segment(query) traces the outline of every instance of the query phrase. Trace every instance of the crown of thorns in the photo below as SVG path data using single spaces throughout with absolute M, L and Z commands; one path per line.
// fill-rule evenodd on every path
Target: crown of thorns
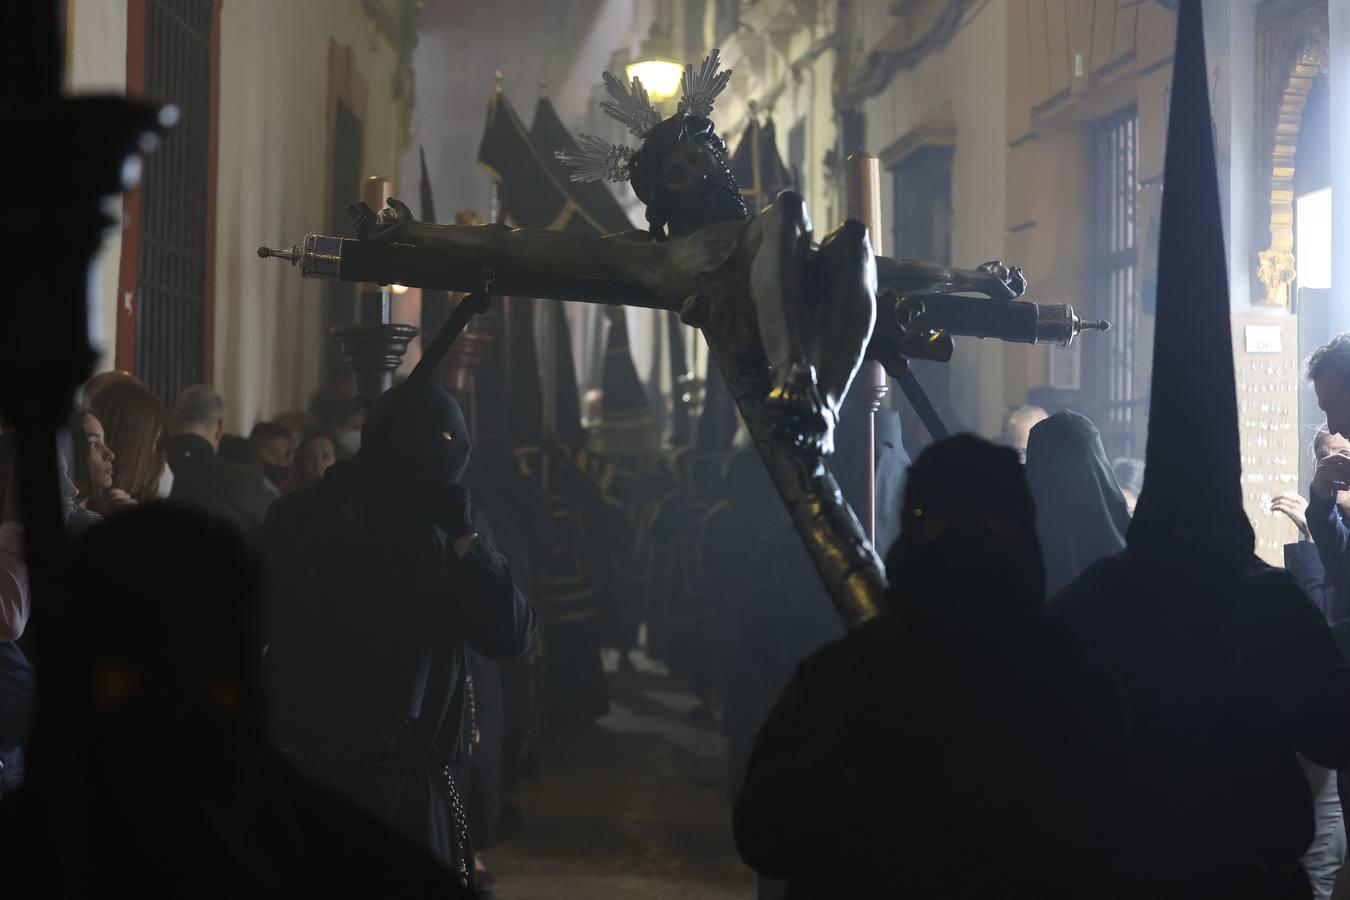
M 580 134 L 576 151 L 558 150 L 553 155 L 572 169 L 570 180 L 575 182 L 628 181 L 631 174 L 629 165 L 635 149 L 622 144 L 613 144 L 592 135 Z M 634 136 L 641 140 L 662 121 L 661 114 L 652 106 L 648 93 L 638 77 L 634 77 L 627 86 L 607 70 L 602 76 L 609 97 L 599 105 L 607 115 L 625 125 Z M 677 110 L 678 115 L 688 114 L 704 118 L 710 117 L 716 98 L 725 90 L 733 70 L 720 71 L 720 50 L 713 49 L 696 71 L 692 64 L 687 64 L 681 79 L 681 97 Z

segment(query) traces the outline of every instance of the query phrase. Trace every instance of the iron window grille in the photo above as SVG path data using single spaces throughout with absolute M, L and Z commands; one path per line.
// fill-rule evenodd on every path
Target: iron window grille
M 208 202 L 212 71 L 211 44 L 213 21 L 213 0 L 146 0 L 144 94 L 174 103 L 182 117 L 156 152 L 146 158 L 142 188 L 136 322 L 136 370 L 148 387 L 169 403 L 185 388 L 205 380 Z
M 1094 308 L 1097 315 L 1112 322 L 1112 329 L 1102 339 L 1084 343 L 1084 351 L 1090 354 L 1089 373 L 1094 405 L 1100 410 L 1097 421 L 1107 453 L 1114 457 L 1136 456 L 1137 428 L 1145 400 L 1138 392 L 1135 379 L 1137 326 L 1139 309 L 1137 264 L 1138 126 L 1137 109 L 1133 105 L 1097 123 L 1094 129 Z

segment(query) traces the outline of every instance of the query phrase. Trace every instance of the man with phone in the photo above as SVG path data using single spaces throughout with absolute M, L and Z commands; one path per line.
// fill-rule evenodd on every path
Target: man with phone
M 1328 588 L 1324 611 L 1329 622 L 1350 618 L 1350 529 L 1342 515 L 1337 501 L 1340 494 L 1350 489 L 1350 414 L 1350 332 L 1338 336 L 1312 354 L 1307 363 L 1307 374 L 1314 386 L 1320 407 L 1327 416 L 1328 438 L 1322 442 L 1306 512 L 1306 523 L 1326 572 Z

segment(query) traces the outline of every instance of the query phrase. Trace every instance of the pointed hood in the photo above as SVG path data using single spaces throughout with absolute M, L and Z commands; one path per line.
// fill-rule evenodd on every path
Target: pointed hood
M 580 392 L 577 380 L 568 320 L 566 313 L 568 304 L 563 304 L 556 317 L 557 327 L 555 331 L 556 411 L 557 436 L 566 442 L 580 441 L 585 434 L 581 423 Z
M 738 427 L 735 402 L 714 358 L 709 354 L 707 361 L 703 403 L 698 422 L 695 444 L 702 451 L 724 453 L 731 449 Z
M 659 442 L 650 405 L 631 356 L 624 308 L 606 308 L 610 323 L 602 376 L 601 420 L 597 435 L 597 451 L 612 457 L 637 456 L 657 449 Z
M 507 392 L 510 399 L 509 416 L 512 447 L 537 446 L 542 439 L 543 403 L 540 373 L 534 327 L 534 299 L 511 297 L 502 300 L 505 311 L 505 354 Z
M 684 338 L 683 325 L 676 312 L 670 310 L 666 316 L 670 372 L 672 388 L 672 400 L 670 445 L 677 448 L 692 443 L 692 425 L 686 387 L 689 376 Z
M 733 155 L 730 166 L 749 210 L 755 214 L 775 200 L 779 192 L 793 188 L 796 180 L 783 162 L 777 148 L 775 126 L 771 115 L 762 125 L 753 117 Z
M 420 332 L 423 347 L 430 345 L 450 317 L 452 304 L 449 292 L 424 288 L 421 292 Z M 419 144 L 421 221 L 428 223 L 436 223 L 433 194 L 424 148 Z M 432 374 L 431 380 L 438 384 L 443 384 L 448 360 L 444 358 L 437 366 L 436 372 Z
M 1252 552 L 1255 537 L 1242 505 L 1240 448 L 1226 262 L 1211 123 L 1200 0 L 1182 0 L 1180 7 L 1165 161 L 1158 267 L 1157 309 L 1145 481 L 1127 539 L 1131 551 L 1214 562 L 1217 555 L 1227 564 L 1244 565 Z
M 529 224 L 582 233 L 606 234 L 633 230 L 633 225 L 616 196 L 603 182 L 574 182 L 570 180 L 571 170 L 561 161 L 555 159 L 554 152 L 560 150 L 577 152 L 579 148 L 572 134 L 562 122 L 549 98 L 541 95 L 537 103 L 530 132 L 530 137 L 540 157 L 544 159 L 555 180 L 564 186 L 570 197 L 571 206 L 550 221 Z
M 511 445 L 510 411 L 511 401 L 506 334 L 506 306 L 513 301 L 505 298 L 494 298 L 487 312 L 475 318 L 471 325 L 474 333 L 483 339 L 483 357 L 474 374 L 473 415 L 474 439 L 479 445 L 497 448 Z

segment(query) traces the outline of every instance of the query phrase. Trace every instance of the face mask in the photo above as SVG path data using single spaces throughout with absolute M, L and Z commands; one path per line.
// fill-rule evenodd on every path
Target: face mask
M 975 530 L 962 530 L 928 541 L 898 540 L 887 560 L 887 575 L 902 601 L 920 604 L 936 603 L 959 616 L 979 615 L 1018 616 L 1039 611 L 1044 602 L 1045 576 L 1038 543 L 1031 533 L 1006 536 Z
M 360 461 L 375 485 L 382 490 L 422 489 L 457 483 L 467 469 L 471 448 L 466 424 L 458 404 L 449 393 L 437 385 L 424 384 L 412 395 L 403 393 L 404 388 L 397 388 L 387 393 L 378 408 L 367 421 L 362 433 Z
M 263 471 L 266 479 L 274 485 L 279 485 L 289 478 L 290 471 L 289 467 L 269 464 L 264 464 Z

